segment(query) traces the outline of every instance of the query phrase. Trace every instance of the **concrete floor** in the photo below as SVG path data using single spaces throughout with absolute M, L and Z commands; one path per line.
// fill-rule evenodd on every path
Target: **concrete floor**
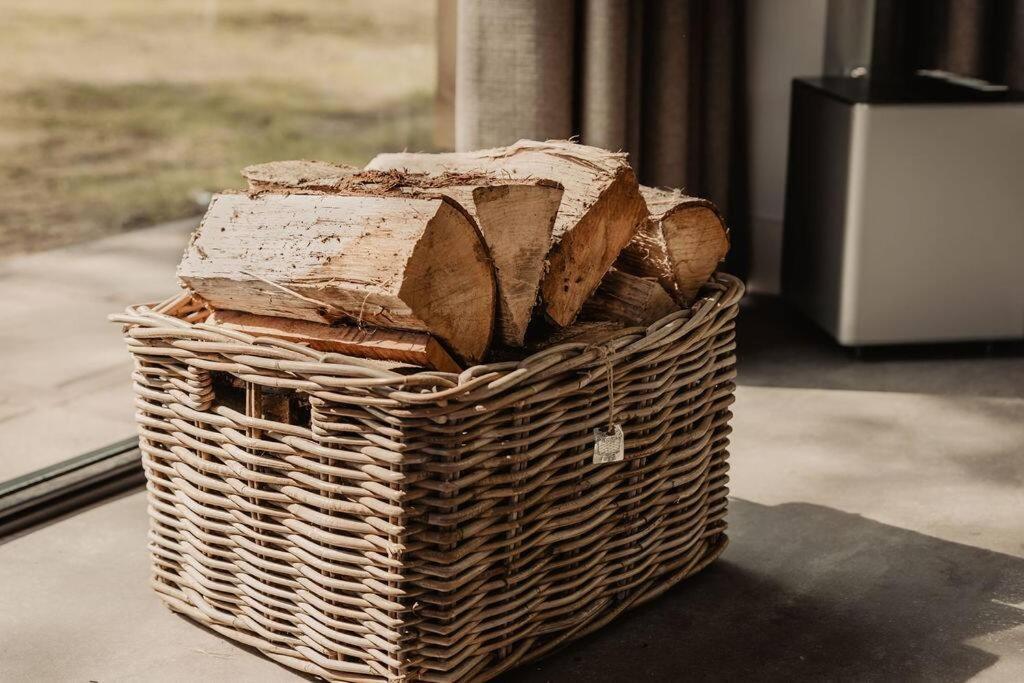
M 990 357 L 970 347 L 869 355 L 866 360 L 853 359 L 771 299 L 751 298 L 741 316 L 740 378 L 732 448 L 731 544 L 723 558 L 700 575 L 590 637 L 541 662 L 507 674 L 502 681 L 673 681 L 677 680 L 902 681 L 1024 680 L 1024 359 L 1016 347 L 999 346 Z M 66 681 L 295 680 L 294 674 L 166 611 L 148 589 L 143 493 L 133 493 L 0 544 L 0 680 Z
M 131 366 L 117 325 L 107 322 L 106 316 L 131 304 L 159 301 L 178 291 L 173 272 L 196 220 L 186 220 L 114 236 L 79 245 L 0 260 L 0 416 L 0 440 L 6 455 L 0 459 L 0 480 L 10 479 L 127 437 L 134 433 L 133 410 L 129 389 Z
M 940 398 L 906 394 L 746 387 L 739 390 L 732 457 L 731 544 L 720 561 L 688 583 L 553 658 L 505 677 L 504 681 L 738 681 L 1024 681 L 1024 403 L 1016 400 Z

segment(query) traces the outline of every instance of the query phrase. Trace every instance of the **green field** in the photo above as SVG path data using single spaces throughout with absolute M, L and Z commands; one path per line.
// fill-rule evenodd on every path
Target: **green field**
M 380 151 L 431 148 L 434 79 L 434 3 L 429 0 L 318 1 L 310 0 L 182 0 L 155 2 L 132 0 L 49 0 L 45 3 L 0 0 L 4 37 L 0 44 L 0 248 L 6 254 L 37 250 L 198 213 L 210 191 L 241 186 L 238 169 L 250 163 L 282 158 L 313 158 L 361 164 Z

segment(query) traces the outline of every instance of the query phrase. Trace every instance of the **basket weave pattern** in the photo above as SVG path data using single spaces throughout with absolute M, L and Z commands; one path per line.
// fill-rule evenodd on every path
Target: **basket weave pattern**
M 134 362 L 137 416 L 149 494 L 154 588 L 171 608 L 296 670 L 344 681 L 484 680 L 582 636 L 700 570 L 724 548 L 729 406 L 733 399 L 735 316 L 743 285 L 728 275 L 718 275 L 691 310 L 670 315 L 646 330 L 632 328 L 597 346 L 565 343 L 518 362 L 476 366 L 459 375 L 434 372 L 403 374 L 338 355 L 204 325 L 205 310 L 187 299 L 159 307 L 133 307 L 120 317 Z M 595 430 L 617 422 L 625 432 L 625 460 L 592 464 Z

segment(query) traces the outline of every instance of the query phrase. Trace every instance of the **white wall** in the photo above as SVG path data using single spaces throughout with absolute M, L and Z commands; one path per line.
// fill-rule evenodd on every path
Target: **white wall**
M 791 80 L 798 76 L 815 76 L 823 74 L 825 32 L 827 8 L 827 0 L 752 0 L 748 6 L 748 79 L 750 114 L 749 131 L 751 162 L 753 265 L 749 283 L 750 290 L 777 293 L 779 286 Z

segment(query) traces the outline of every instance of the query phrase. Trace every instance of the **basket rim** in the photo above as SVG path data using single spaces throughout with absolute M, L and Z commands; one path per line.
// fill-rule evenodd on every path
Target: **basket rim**
M 744 294 L 744 284 L 738 277 L 718 271 L 689 308 L 669 314 L 647 327 L 630 327 L 612 332 L 600 342 L 564 342 L 538 351 L 521 360 L 496 362 L 470 366 L 458 374 L 427 369 L 404 374 L 383 368 L 371 361 L 338 353 L 324 352 L 284 340 L 255 336 L 205 323 L 193 323 L 162 312 L 192 298 L 186 291 L 159 304 L 130 305 L 123 313 L 109 315 L 108 320 L 122 324 L 129 343 L 142 339 L 173 338 L 169 343 L 185 358 L 201 356 L 212 352 L 222 354 L 255 372 L 264 370 L 351 379 L 366 389 L 384 389 L 387 396 L 404 404 L 434 403 L 449 398 L 457 400 L 471 393 L 478 397 L 480 388 L 488 394 L 508 389 L 544 372 L 562 372 L 602 361 L 601 365 L 610 364 L 630 354 L 678 340 L 709 320 L 715 311 L 736 304 Z M 262 355 L 253 355 L 254 346 Z

